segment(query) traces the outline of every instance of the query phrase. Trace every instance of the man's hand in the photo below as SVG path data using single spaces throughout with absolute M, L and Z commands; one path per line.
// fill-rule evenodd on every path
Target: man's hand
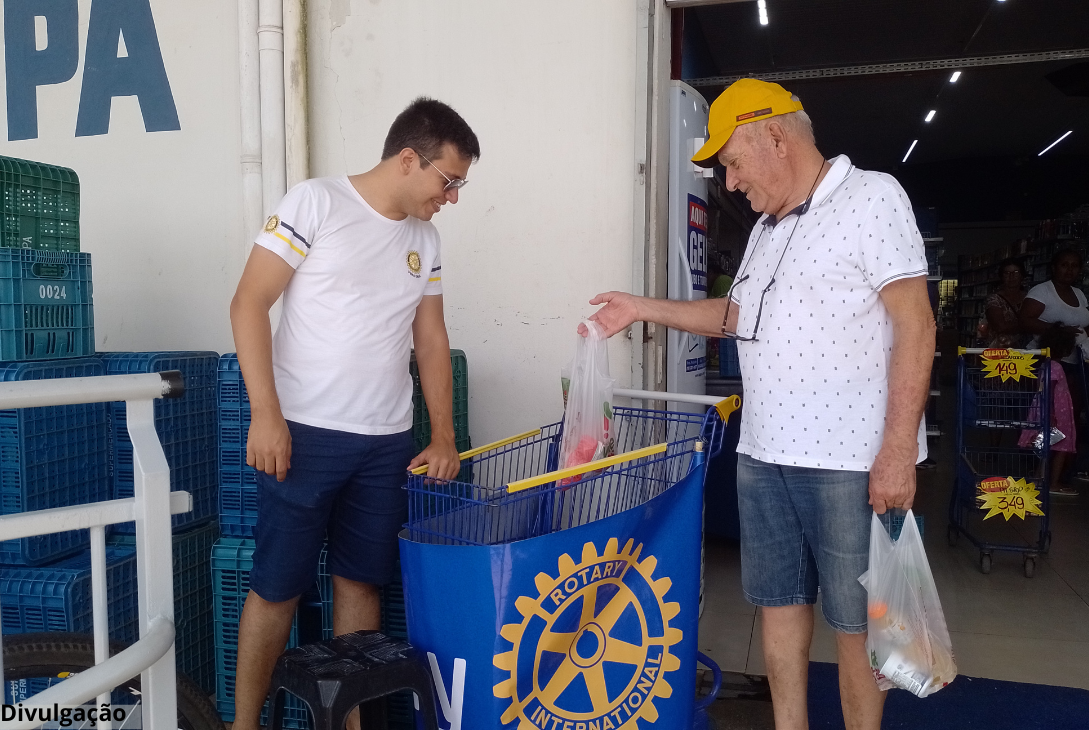
M 285 419 L 278 414 L 274 416 L 259 416 L 255 413 L 248 432 L 247 449 L 247 465 L 271 475 L 275 475 L 279 482 L 283 482 L 290 468 L 291 448 L 291 436 Z
M 428 465 L 427 476 L 444 480 L 451 480 L 456 478 L 460 471 L 461 464 L 458 452 L 453 442 L 433 442 L 410 462 L 408 469 L 411 470 L 423 465 Z
M 612 291 L 597 295 L 589 303 L 594 306 L 604 304 L 605 306 L 588 318 L 601 326 L 606 337 L 611 337 L 641 319 L 638 306 L 638 302 L 641 298 L 627 293 Z M 587 336 L 588 331 L 584 325 L 580 324 L 578 330 L 582 336 Z
M 916 481 L 915 454 L 894 454 L 891 449 L 882 448 L 870 470 L 869 487 L 869 503 L 877 514 L 883 514 L 889 509 L 897 508 L 907 510 L 912 507 L 916 489 Z

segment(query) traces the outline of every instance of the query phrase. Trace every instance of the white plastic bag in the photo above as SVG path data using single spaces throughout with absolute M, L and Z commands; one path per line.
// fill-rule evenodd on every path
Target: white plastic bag
M 589 320 L 584 320 L 589 334 L 585 337 L 578 335 L 574 360 L 561 373 L 565 402 L 564 428 L 559 457 L 559 469 L 576 466 L 611 455 L 613 451 L 612 428 L 613 415 L 612 406 L 614 381 L 609 374 L 607 340 L 599 325 Z M 579 481 L 579 476 L 565 482 L 572 483 Z
M 899 687 L 924 698 L 952 682 L 957 672 L 949 634 L 914 514 L 908 510 L 899 539 L 894 543 L 875 512 L 872 519 L 869 554 L 869 570 L 858 579 L 868 590 L 868 632 L 866 646 L 878 687 L 883 690 Z

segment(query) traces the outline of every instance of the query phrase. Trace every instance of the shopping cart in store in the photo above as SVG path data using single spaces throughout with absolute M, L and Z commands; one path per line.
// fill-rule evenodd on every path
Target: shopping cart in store
M 556 468 L 563 424 L 552 424 L 463 454 L 463 469 L 455 482 L 413 474 L 409 481 L 409 518 L 400 540 L 409 640 L 429 657 L 443 709 L 457 707 L 462 727 L 501 727 L 515 722 L 534 727 L 621 727 L 634 717 L 663 727 L 692 728 L 696 720 L 695 687 L 702 537 L 703 490 L 707 461 L 721 450 L 726 421 L 741 403 L 736 395 L 699 414 L 632 408 L 614 408 L 615 455 L 576 467 Z
M 736 395 L 709 410 L 706 415 L 633 408 L 614 408 L 615 456 L 564 470 L 557 470 L 563 422 L 551 424 L 462 454 L 463 468 L 455 482 L 425 477 L 423 467 L 408 477 L 409 513 L 406 538 L 417 542 L 458 545 L 491 545 L 527 539 L 592 522 L 640 505 L 663 491 L 720 452 L 726 419 L 741 403 Z
M 956 455 L 955 481 L 949 508 L 948 544 L 955 546 L 962 534 L 979 550 L 979 566 L 984 575 L 991 571 L 993 554 L 998 551 L 1021 552 L 1026 578 L 1034 575 L 1037 557 L 1048 552 L 1051 542 L 1049 491 L 1051 476 L 1051 384 L 1049 374 L 1051 362 L 1048 350 L 990 350 L 964 347 L 958 349 Z M 1027 448 L 1017 445 L 1024 430 L 1036 435 Z M 1026 373 L 1025 358 L 1031 356 L 1032 360 Z M 1004 520 L 995 518 L 1001 513 L 1007 514 Z

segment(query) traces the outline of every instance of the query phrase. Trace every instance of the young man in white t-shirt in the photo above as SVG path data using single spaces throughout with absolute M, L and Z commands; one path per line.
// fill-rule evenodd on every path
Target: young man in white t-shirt
M 252 409 L 246 461 L 258 471 L 258 512 L 250 587 L 239 629 L 234 728 L 256 730 L 275 661 L 286 645 L 298 599 L 315 581 L 319 554 L 328 533 L 328 564 L 334 587 L 334 634 L 380 628 L 379 586 L 392 580 L 397 554 L 396 536 L 406 517 L 405 470 L 426 464 L 430 476 L 450 480 L 460 471 L 452 420 L 452 375 L 443 309 L 439 235 L 429 220 L 447 203 L 456 203 L 470 165 L 480 156 L 477 137 L 455 110 L 440 102 L 421 97 L 404 110 L 391 125 L 379 164 L 364 174 L 309 180 L 290 190 L 257 237 L 231 306 L 232 330 Z M 413 459 L 410 351 L 414 347 L 432 431 L 431 444 Z M 269 309 L 283 294 L 283 312 L 274 338 L 271 332 Z
M 748 246 L 727 298 L 690 302 L 646 299 L 615 291 L 596 296 L 590 304 L 606 304 L 594 317 L 610 337 L 640 319 L 710 337 L 736 338 L 745 394 L 738 451 L 737 484 L 741 527 L 742 583 L 746 598 L 761 608 L 764 651 L 777 730 L 807 728 L 807 675 L 818 586 L 824 617 L 836 632 L 841 702 L 847 729 L 879 730 L 884 702 L 866 651 L 867 595 L 857 578 L 867 570 L 871 514 L 911 506 L 915 491 L 915 465 L 927 455 L 922 421 L 935 345 L 935 325 L 927 293 L 924 247 L 904 191 L 891 176 L 855 168 L 844 155 L 827 161 L 815 145 L 811 123 L 797 100 L 777 84 L 743 78 L 725 91 L 710 108 L 709 141 L 692 160 L 704 166 L 723 164 L 727 189 L 744 192 L 753 209 L 764 214 L 751 233 Z

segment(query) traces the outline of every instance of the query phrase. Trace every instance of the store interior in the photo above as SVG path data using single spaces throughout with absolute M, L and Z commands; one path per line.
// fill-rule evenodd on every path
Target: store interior
M 996 0 L 808 3 L 803 0 L 702 5 L 673 10 L 673 74 L 712 102 L 736 77 L 753 76 L 777 82 L 799 97 L 813 121 L 818 147 L 827 158 L 845 153 L 857 167 L 893 174 L 908 193 L 926 243 L 931 295 L 939 330 L 931 399 L 927 412 L 930 458 L 918 472 L 916 509 L 963 676 L 1089 690 L 1089 481 L 1071 469 L 1070 480 L 1079 495 L 1049 501 L 1051 542 L 1029 568 L 1023 553 L 997 551 L 984 567 L 980 549 L 962 537 L 951 544 L 949 503 L 960 455 L 956 439 L 958 346 L 975 347 L 985 300 L 998 286 L 1000 261 L 1014 256 L 1026 267 L 1025 289 L 1048 280 L 1053 253 L 1070 247 L 1089 254 L 1089 3 L 1077 0 Z M 766 673 L 761 650 L 759 613 L 742 598 L 736 524 L 720 520 L 707 557 L 707 600 L 700 633 L 701 649 L 722 665 L 735 697 L 764 699 L 760 677 Z M 711 275 L 733 276 L 757 217 L 743 196 L 727 191 L 720 171 L 709 184 L 708 239 Z M 708 392 L 736 388 L 735 371 L 709 346 Z M 986 527 L 996 538 L 1034 542 L 1038 521 L 1017 519 Z M 810 659 L 821 664 L 835 662 L 834 636 L 819 618 Z M 733 726 L 765 727 L 768 708 L 733 704 Z M 709 501 L 723 475 L 713 469 L 708 484 Z M 1075 284 L 1089 292 L 1089 267 Z

